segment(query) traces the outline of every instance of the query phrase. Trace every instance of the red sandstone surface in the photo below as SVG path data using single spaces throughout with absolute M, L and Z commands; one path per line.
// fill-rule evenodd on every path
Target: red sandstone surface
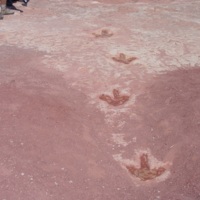
M 28 7 L 23 7 L 19 1 L 14 5 L 25 12 L 17 12 L 12 16 L 6 16 L 0 24 L 0 200 L 200 200 L 200 67 L 200 36 L 200 1 L 172 0 L 71 0 L 67 1 L 63 0 L 31 0 Z M 130 58 L 137 58 L 127 63 L 121 62 Z M 116 55 L 122 56 L 115 59 Z

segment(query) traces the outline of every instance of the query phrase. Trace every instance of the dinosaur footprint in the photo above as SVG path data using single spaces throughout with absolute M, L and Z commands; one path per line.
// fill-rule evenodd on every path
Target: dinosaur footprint
M 109 104 L 114 106 L 118 106 L 124 104 L 125 102 L 129 100 L 129 96 L 125 95 L 120 95 L 119 91 L 117 89 L 113 89 L 113 96 L 114 98 L 111 97 L 111 96 L 104 94 L 100 95 L 99 98 L 104 101 L 105 101 Z
M 140 157 L 140 168 L 137 168 L 133 165 L 126 166 L 126 167 L 131 174 L 139 178 L 140 180 L 145 181 L 154 179 L 159 176 L 163 174 L 166 170 L 165 168 L 160 166 L 161 167 L 151 169 L 149 165 L 149 159 L 147 154 L 142 154 Z
M 97 31 L 94 33 L 92 34 L 97 38 L 102 38 L 111 37 L 113 34 L 111 31 L 106 29 L 102 29 L 102 30 Z
M 136 57 L 129 57 L 124 54 L 125 53 L 119 53 L 121 54 L 114 56 L 116 57 L 112 57 L 113 60 L 117 62 L 123 63 L 124 64 L 128 64 L 133 61 L 137 59 Z

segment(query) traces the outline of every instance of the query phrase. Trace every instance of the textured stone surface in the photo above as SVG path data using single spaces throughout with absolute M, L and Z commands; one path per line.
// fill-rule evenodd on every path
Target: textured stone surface
M 105 200 L 109 199 L 122 200 L 200 200 L 200 161 L 199 157 L 200 147 L 200 53 L 200 1 L 172 0 L 100 0 L 96 1 L 86 0 L 42 0 L 31 0 L 28 7 L 23 7 L 19 2 L 14 5 L 25 12 L 16 12 L 14 16 L 5 16 L 5 20 L 0 21 L 0 172 L 0 200 L 90 200 Z

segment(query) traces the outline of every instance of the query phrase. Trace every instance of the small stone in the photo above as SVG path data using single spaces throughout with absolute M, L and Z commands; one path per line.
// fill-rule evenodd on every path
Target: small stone
M 55 183 L 56 187 L 58 184 L 56 181 Z

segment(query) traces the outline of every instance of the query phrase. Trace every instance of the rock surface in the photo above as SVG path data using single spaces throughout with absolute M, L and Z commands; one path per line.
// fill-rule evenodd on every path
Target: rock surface
M 25 12 L 15 12 L 14 16 L 6 16 L 0 23 L 0 169 L 0 200 L 6 200 L 190 200 L 200 200 L 200 192 L 200 67 L 200 0 L 100 0 L 96 1 L 86 0 L 41 0 L 31 0 L 28 7 L 23 7 L 19 1 L 14 5 Z M 129 58 L 138 58 L 127 62 L 119 62 L 112 59 L 117 55 L 123 55 L 123 61 Z

